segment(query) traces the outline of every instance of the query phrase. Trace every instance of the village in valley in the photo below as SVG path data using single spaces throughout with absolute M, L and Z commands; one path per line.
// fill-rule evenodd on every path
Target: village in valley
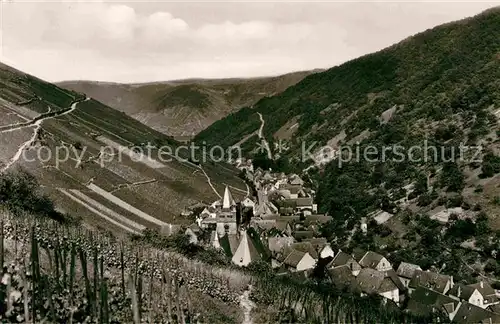
M 315 203 L 315 191 L 297 174 L 278 173 L 253 167 L 252 161 L 243 159 L 234 163 L 244 176 L 249 188 L 247 195 L 240 201 L 235 200 L 230 186 L 226 186 L 222 198 L 200 208 L 201 212 L 195 215 L 196 221 L 184 231 L 191 244 L 218 250 L 229 258 L 237 266 L 245 267 L 255 262 L 266 262 L 279 275 L 290 275 L 303 280 L 311 277 L 320 263 L 326 271 L 329 282 L 337 289 L 362 295 L 380 295 L 385 302 L 405 309 L 409 313 L 425 316 L 439 311 L 454 322 L 471 322 L 492 323 L 500 320 L 500 301 L 498 292 L 485 280 L 469 285 L 455 284 L 452 276 L 422 269 L 419 265 L 403 262 L 396 267 L 386 257 L 375 252 L 356 249 L 350 254 L 340 250 L 334 250 L 325 237 L 321 237 L 320 227 L 331 220 L 332 216 L 318 213 L 318 207 Z M 392 216 L 385 212 L 375 212 L 366 216 L 379 224 Z M 359 226 L 362 232 L 368 232 L 367 219 L 363 218 Z

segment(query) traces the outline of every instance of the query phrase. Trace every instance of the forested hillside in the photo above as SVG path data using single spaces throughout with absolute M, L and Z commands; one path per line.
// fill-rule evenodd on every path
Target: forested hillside
M 339 160 L 307 170 L 318 191 L 318 205 L 336 219 L 325 230 L 325 234 L 341 246 L 361 245 L 381 251 L 397 260 L 415 261 L 422 256 L 429 259 L 428 265 L 440 266 L 461 263 L 456 253 L 451 257 L 443 250 L 467 242 L 481 254 L 481 268 L 494 251 L 500 247 L 497 231 L 500 227 L 500 195 L 498 175 L 500 171 L 500 158 L 497 153 L 500 141 L 497 115 L 500 104 L 500 9 L 496 8 L 471 18 L 439 26 L 416 35 L 388 48 L 308 77 L 279 95 L 260 100 L 254 107 L 247 107 L 214 124 L 197 136 L 197 140 L 217 144 L 233 145 L 262 126 L 258 114 L 262 114 L 265 124 L 263 132 L 268 141 L 281 149 L 279 163 L 273 164 L 301 171 L 316 163 L 313 159 L 302 160 L 302 144 L 307 148 L 318 142 L 313 151 L 317 153 L 322 146 L 357 149 L 363 152 L 370 146 L 378 150 L 367 160 L 362 157 L 338 164 Z M 368 237 L 358 235 L 360 220 L 371 212 L 381 210 L 397 216 L 384 225 L 371 224 Z M 382 152 L 384 148 L 396 146 L 406 152 L 415 145 L 413 160 L 398 157 L 393 150 Z M 433 217 L 443 210 L 451 213 L 449 208 L 458 208 L 443 228 Z M 431 146 L 437 149 L 436 158 L 425 158 L 425 148 Z M 258 139 L 254 136 L 251 143 L 244 144 L 249 152 Z M 460 156 L 460 147 L 469 148 Z M 475 254 L 470 263 L 480 259 Z

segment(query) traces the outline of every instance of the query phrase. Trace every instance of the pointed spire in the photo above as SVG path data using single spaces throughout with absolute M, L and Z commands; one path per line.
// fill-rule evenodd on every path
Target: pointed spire
M 229 189 L 227 185 L 226 185 L 224 193 L 223 201 L 223 205 L 222 208 L 225 209 L 230 209 L 236 205 L 236 204 Z
M 239 266 L 246 266 L 259 258 L 259 254 L 252 241 L 248 236 L 247 232 L 243 230 L 241 233 L 241 238 L 238 247 L 235 252 L 232 259 L 233 263 Z

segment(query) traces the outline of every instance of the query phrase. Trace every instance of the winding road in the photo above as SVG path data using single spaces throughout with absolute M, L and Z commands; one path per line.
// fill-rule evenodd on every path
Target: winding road
M 263 130 L 265 123 L 265 122 L 261 113 L 259 112 L 256 113 L 260 116 L 259 117 L 261 122 L 261 125 L 258 131 L 258 135 L 261 140 L 264 143 L 262 144 L 265 149 L 266 149 L 268 156 L 269 159 L 272 159 L 272 156 L 269 144 L 263 135 Z
M 79 103 L 90 100 L 92 98 L 88 97 L 86 99 L 77 101 L 72 104 L 69 108 L 63 110 L 42 114 L 34 119 L 24 123 L 19 123 L 0 127 L 0 134 L 3 133 L 10 132 L 27 128 L 35 127 L 32 137 L 21 145 L 15 155 L 9 161 L 0 171 L 1 174 L 6 171 L 14 164 L 19 160 L 22 155 L 24 150 L 30 147 L 36 139 L 41 128 L 43 121 L 51 119 L 65 115 L 70 113 L 74 111 Z

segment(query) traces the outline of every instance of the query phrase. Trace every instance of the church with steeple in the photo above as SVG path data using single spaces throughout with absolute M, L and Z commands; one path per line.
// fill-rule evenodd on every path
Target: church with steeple
M 217 234 L 221 236 L 228 234 L 237 234 L 237 213 L 238 207 L 228 186 L 226 185 L 222 199 L 214 202 L 207 210 L 202 212 L 202 215 L 209 215 L 209 216 L 199 220 L 200 227 L 204 229 L 216 229 Z

